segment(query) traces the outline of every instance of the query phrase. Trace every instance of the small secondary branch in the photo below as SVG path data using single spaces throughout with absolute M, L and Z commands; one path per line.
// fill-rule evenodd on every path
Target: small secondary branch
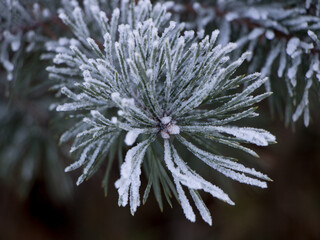
M 252 20 L 248 18 L 238 18 L 231 21 L 232 22 L 241 25 L 245 25 L 249 28 L 251 29 L 260 28 L 266 28 L 264 25 L 257 22 L 252 22 Z M 221 9 L 215 6 L 211 6 L 206 4 L 201 4 L 202 9 L 210 9 L 214 12 L 215 16 L 217 16 L 220 18 L 225 18 L 226 16 L 229 12 Z M 287 34 L 276 29 L 272 28 L 273 32 L 274 30 L 275 38 L 279 39 L 284 39 L 288 42 L 292 37 L 296 37 L 300 39 L 301 41 L 301 37 L 291 34 Z M 197 11 L 194 8 L 192 4 L 186 3 L 188 4 L 184 4 L 185 13 L 186 12 L 192 14 L 197 15 Z M 317 49 L 315 46 L 311 51 L 312 54 L 320 53 L 320 49 Z M 179 12 L 174 12 L 177 13 Z

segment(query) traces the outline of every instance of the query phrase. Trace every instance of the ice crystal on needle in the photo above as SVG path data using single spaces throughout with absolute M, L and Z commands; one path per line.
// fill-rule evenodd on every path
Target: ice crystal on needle
M 54 58 L 55 66 L 47 68 L 52 78 L 58 82 L 55 88 L 68 97 L 69 101 L 62 103 L 57 107 L 58 111 L 67 112 L 74 118 L 81 120 L 61 137 L 62 143 L 74 137 L 74 142 L 70 152 L 78 153 L 78 160 L 67 168 L 66 172 L 83 166 L 83 173 L 79 178 L 77 184 L 81 183 L 95 172 L 107 155 L 111 166 L 116 149 L 120 149 L 118 157 L 121 163 L 122 140 L 129 146 L 136 144 L 128 150 L 121 166 L 120 177 L 115 184 L 119 194 L 119 205 L 125 206 L 129 203 L 133 215 L 141 202 L 139 190 L 141 185 L 140 177 L 143 166 L 149 181 L 143 197 L 145 203 L 152 185 L 157 200 L 162 208 L 160 182 L 168 202 L 172 194 L 177 197 L 187 218 L 191 221 L 195 221 L 195 215 L 185 192 L 188 190 L 204 221 L 211 224 L 212 220 L 209 211 L 197 191 L 202 190 L 230 204 L 234 204 L 221 189 L 206 180 L 187 165 L 178 152 L 184 149 L 190 152 L 201 161 L 222 174 L 234 180 L 264 188 L 269 178 L 265 175 L 243 165 L 228 157 L 210 151 L 217 143 L 242 150 L 256 157 L 256 152 L 240 144 L 247 143 L 262 146 L 275 142 L 275 137 L 265 130 L 253 128 L 237 127 L 232 124 L 242 118 L 258 116 L 253 105 L 271 94 L 265 93 L 255 96 L 251 94 L 265 82 L 267 78 L 261 78 L 259 73 L 235 76 L 235 72 L 250 54 L 245 52 L 237 61 L 230 62 L 228 54 L 236 48 L 236 44 L 230 43 L 224 46 L 214 44 L 219 33 L 215 31 L 209 36 L 204 37 L 191 31 L 186 31 L 183 25 L 169 20 L 171 15 L 166 11 L 170 3 L 152 5 L 149 0 L 133 1 L 121 1 L 120 6 L 111 13 L 104 13 L 103 4 L 99 5 L 95 0 L 85 0 L 83 10 L 76 1 L 64 1 L 65 7 L 60 13 L 61 18 L 73 31 L 76 38 L 48 43 L 48 50 L 56 53 Z M 107 186 L 109 166 L 103 183 Z M 245 83 L 247 87 L 240 91 L 238 86 Z M 89 31 L 88 24 L 97 28 Z

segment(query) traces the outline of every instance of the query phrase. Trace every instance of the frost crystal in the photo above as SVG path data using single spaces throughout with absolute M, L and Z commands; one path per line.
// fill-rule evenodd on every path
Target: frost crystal
M 176 125 L 176 121 L 172 121 L 172 118 L 167 116 L 160 119 L 160 132 L 163 139 L 169 139 L 171 134 L 172 135 L 178 134 L 180 133 L 180 129 L 179 126 Z
M 197 16 L 187 23 L 191 28 L 208 29 L 213 26 L 217 26 L 221 31 L 218 41 L 223 46 L 227 44 L 230 40 L 238 42 L 238 49 L 230 56 L 233 60 L 237 59 L 243 51 L 249 51 L 255 53 L 248 60 L 248 65 L 247 70 L 249 74 L 257 71 L 261 72 L 263 76 L 273 75 L 272 72 L 277 72 L 277 76 L 273 76 L 265 84 L 266 91 L 273 91 L 273 97 L 269 100 L 270 110 L 271 114 L 275 114 L 284 115 L 286 125 L 290 124 L 294 125 L 303 115 L 304 122 L 308 124 L 310 118 L 309 101 L 320 102 L 312 98 L 310 92 L 319 92 L 319 83 L 320 75 L 318 71 L 310 76 L 309 67 L 312 63 L 315 57 L 319 59 L 320 37 L 320 1 L 314 1 L 310 0 L 302 1 L 295 0 L 291 1 L 258 1 L 246 0 L 242 1 L 236 0 L 218 1 L 200 1 L 192 6 Z M 180 13 L 190 12 L 190 6 L 185 6 L 181 4 L 183 9 L 178 12 Z M 313 83 L 310 89 L 306 86 L 311 78 Z M 301 113 L 301 105 L 305 106 L 304 110 Z M 295 114 L 296 112 L 304 114 Z
M 220 31 L 215 31 L 209 36 L 202 36 L 204 32 L 185 31 L 185 25 L 170 21 L 170 14 L 165 11 L 168 4 L 157 4 L 153 7 L 149 0 L 133 1 L 122 1 L 119 8 L 106 14 L 94 0 L 85 0 L 83 11 L 76 1 L 64 2 L 68 7 L 60 12 L 61 19 L 74 31 L 75 39 L 64 39 L 48 44 L 48 50 L 56 53 L 55 66 L 48 69 L 52 78 L 60 81 L 61 93 L 69 97 L 69 102 L 62 102 L 55 110 L 69 112 L 71 117 L 82 119 L 76 126 L 68 131 L 61 137 L 62 141 L 75 137 L 71 152 L 79 153 L 79 160 L 67 167 L 66 172 L 83 166 L 83 172 L 78 180 L 78 184 L 93 175 L 108 154 L 110 164 L 116 151 L 119 153 L 118 159 L 122 161 L 121 149 L 124 143 L 129 146 L 136 144 L 128 150 L 121 167 L 120 177 L 115 184 L 119 194 L 119 205 L 126 206 L 129 202 L 132 215 L 141 203 L 139 190 L 141 185 L 140 176 L 143 165 L 149 181 L 143 197 L 143 203 L 147 199 L 151 186 L 155 186 L 154 191 L 161 208 L 162 205 L 160 182 L 168 202 L 172 195 L 177 197 L 187 218 L 191 221 L 195 221 L 196 217 L 187 194 L 189 193 L 202 218 L 211 226 L 212 222 L 210 213 L 197 191 L 202 190 L 221 200 L 233 205 L 232 200 L 219 188 L 203 178 L 180 157 L 178 145 L 183 147 L 192 153 L 194 159 L 200 160 L 223 175 L 240 182 L 264 188 L 270 179 L 265 175 L 217 153 L 216 143 L 221 144 L 244 151 L 256 157 L 257 153 L 240 144 L 244 142 L 264 147 L 275 141 L 275 137 L 265 130 L 233 126 L 234 122 L 244 118 L 257 116 L 254 105 L 270 95 L 269 91 L 253 97 L 253 92 L 268 80 L 258 73 L 236 76 L 235 71 L 251 55 L 247 52 L 234 62 L 230 61 L 228 54 L 236 48 L 237 44 L 231 43 L 219 46 L 215 43 Z M 252 10 L 250 14 L 256 18 L 265 17 Z M 98 27 L 96 32 L 88 30 L 87 24 Z M 108 183 L 107 173 L 103 185 Z M 239 87 L 246 83 L 246 88 Z M 263 32 L 256 32 L 257 36 Z
M 130 130 L 126 135 L 125 139 L 125 143 L 129 146 L 133 145 L 135 142 L 140 133 L 144 132 L 143 131 L 142 129 L 132 129 L 134 130 Z

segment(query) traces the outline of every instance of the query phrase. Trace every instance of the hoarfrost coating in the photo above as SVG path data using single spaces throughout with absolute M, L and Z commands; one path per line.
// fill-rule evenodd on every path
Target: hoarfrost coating
M 142 0 L 137 3 L 126 1 L 121 1 L 121 9 L 115 9 L 108 15 L 92 0 L 85 0 L 83 10 L 76 1 L 64 2 L 66 6 L 60 13 L 60 17 L 74 32 L 75 38 L 48 43 L 48 50 L 56 54 L 53 60 L 55 65 L 48 68 L 51 78 L 58 82 L 54 88 L 61 89 L 61 93 L 68 97 L 56 109 L 80 120 L 75 126 L 62 135 L 61 142 L 74 138 L 70 152 L 78 154 L 78 160 L 65 169 L 69 171 L 83 167 L 83 171 L 77 182 L 78 185 L 93 175 L 106 157 L 112 164 L 116 151 L 121 164 L 120 177 L 115 183 L 119 196 L 119 205 L 124 206 L 130 203 L 130 210 L 133 215 L 141 203 L 140 194 L 142 167 L 146 170 L 148 184 L 143 197 L 143 203 L 148 197 L 151 186 L 158 186 L 154 188 L 157 201 L 162 205 L 160 183 L 163 188 L 163 193 L 170 204 L 170 196 L 175 196 L 180 203 L 187 218 L 194 222 L 196 217 L 185 190 L 186 188 L 205 222 L 211 225 L 213 220 L 198 191 L 202 190 L 227 203 L 235 205 L 223 190 L 203 178 L 182 159 L 181 150 L 192 152 L 193 158 L 201 161 L 218 172 L 236 181 L 264 188 L 270 179 L 264 174 L 240 164 L 232 158 L 216 153 L 216 143 L 241 150 L 255 157 L 258 155 L 249 148 L 240 144 L 245 143 L 265 146 L 275 142 L 275 137 L 267 131 L 255 128 L 234 126 L 235 122 L 244 118 L 257 116 L 254 105 L 269 96 L 269 91 L 253 97 L 253 92 L 266 82 L 266 78 L 257 73 L 235 76 L 236 70 L 252 55 L 247 51 L 234 61 L 230 61 L 229 53 L 237 49 L 238 45 L 233 42 L 223 45 L 215 44 L 220 32 L 216 30 L 209 36 L 203 36 L 203 32 L 186 31 L 185 24 L 170 21 L 170 14 L 166 10 L 167 4 L 157 4 L 153 6 L 148 0 Z M 121 149 L 131 145 L 123 160 Z M 88 24 L 98 26 L 97 31 L 91 31 Z M 109 181 L 107 172 L 103 183 L 106 187 Z M 246 88 L 240 90 L 244 83 Z

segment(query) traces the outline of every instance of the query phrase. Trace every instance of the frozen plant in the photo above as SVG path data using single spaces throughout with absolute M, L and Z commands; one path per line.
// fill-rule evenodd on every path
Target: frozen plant
M 48 107 L 54 99 L 48 92 L 49 81 L 42 81 L 48 77 L 45 68 L 47 63 L 39 58 L 40 54 L 45 51 L 45 42 L 54 37 L 53 28 L 55 19 L 56 6 L 59 1 L 43 0 L 0 0 L 0 120 L 0 181 L 11 187 L 25 200 L 36 187 L 39 182 L 43 183 L 49 195 L 51 200 L 61 202 L 70 197 L 72 188 L 70 176 L 64 174 L 63 155 L 56 143 L 52 123 L 53 113 L 48 111 Z
M 285 124 L 294 126 L 299 119 L 303 119 L 304 125 L 307 127 L 312 119 L 312 113 L 316 113 L 319 105 L 320 74 L 319 51 L 319 46 L 313 39 L 320 37 L 320 1 L 312 0 L 271 1 L 265 0 L 200 0 L 191 5 L 190 1 L 185 1 L 174 8 L 176 13 L 175 17 L 188 16 L 193 14 L 185 14 L 191 12 L 195 13 L 193 18 L 188 19 L 188 25 L 202 30 L 214 26 L 222 31 L 217 42 L 223 45 L 234 40 L 238 45 L 237 51 L 233 53 L 232 59 L 237 59 L 243 51 L 249 51 L 253 53 L 248 62 L 248 73 L 259 71 L 264 76 L 271 76 L 265 84 L 266 91 L 271 91 L 275 94 L 269 98 L 270 111 L 272 115 L 284 116 Z
M 17 0 L 0 0 L 0 17 L 1 21 L 0 28 L 0 65 L 7 71 L 7 80 L 11 81 L 17 78 L 18 73 L 23 65 L 23 59 L 22 54 L 27 54 L 33 51 L 40 49 L 48 39 L 42 31 L 44 30 L 39 26 L 52 19 L 52 14 L 55 4 L 47 0 L 27 0 L 23 1 Z
M 169 22 L 171 16 L 166 10 L 170 3 L 152 5 L 149 0 L 133 1 L 120 1 L 120 9 L 115 8 L 109 18 L 96 0 L 85 0 L 82 9 L 76 1 L 64 1 L 64 9 L 60 11 L 60 18 L 73 30 L 74 38 L 65 38 L 47 44 L 47 49 L 53 53 L 54 66 L 47 68 L 52 79 L 56 81 L 55 88 L 70 99 L 56 106 L 56 111 L 65 112 L 73 119 L 78 122 L 60 137 L 62 143 L 74 138 L 70 152 L 76 154 L 77 160 L 65 170 L 69 171 L 82 167 L 83 171 L 77 182 L 78 185 L 93 175 L 108 155 L 108 163 L 103 185 L 107 188 L 109 172 L 116 152 L 121 166 L 120 177 L 115 183 L 119 196 L 119 205 L 126 206 L 129 202 L 132 215 L 141 203 L 139 190 L 141 185 L 140 175 L 143 167 L 149 181 L 143 196 L 145 202 L 152 186 L 157 200 L 162 208 L 160 183 L 168 203 L 172 194 L 177 197 L 187 218 L 191 221 L 195 221 L 195 215 L 185 191 L 189 192 L 204 221 L 211 225 L 212 221 L 210 213 L 198 192 L 202 190 L 221 200 L 233 205 L 233 201 L 218 187 L 206 180 L 187 164 L 181 150 L 191 152 L 200 161 L 233 180 L 263 188 L 267 187 L 266 181 L 270 180 L 267 176 L 236 161 L 236 159 L 219 154 L 214 148 L 218 144 L 241 150 L 257 158 L 257 153 L 241 144 L 254 144 L 262 147 L 275 142 L 275 136 L 262 129 L 235 126 L 238 120 L 257 116 L 255 104 L 269 96 L 269 92 L 254 96 L 253 92 L 266 82 L 268 78 L 262 78 L 258 72 L 248 75 L 236 75 L 235 71 L 251 55 L 247 52 L 235 61 L 230 61 L 228 54 L 238 47 L 235 43 L 229 43 L 223 46 L 215 44 L 219 31 L 212 32 L 211 36 L 203 36 L 202 32 L 185 31 L 183 23 Z M 123 143 L 130 147 L 122 161 L 122 149 L 126 149 Z M 245 88 L 238 87 L 246 84 Z M 96 26 L 93 30 L 89 26 Z

